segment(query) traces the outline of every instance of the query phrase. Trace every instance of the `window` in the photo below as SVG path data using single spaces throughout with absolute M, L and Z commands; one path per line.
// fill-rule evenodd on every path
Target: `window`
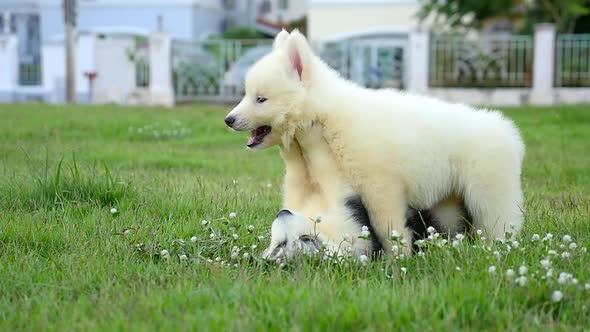
M 289 6 L 289 4 L 288 0 L 279 0 L 278 7 L 281 10 L 287 10 Z

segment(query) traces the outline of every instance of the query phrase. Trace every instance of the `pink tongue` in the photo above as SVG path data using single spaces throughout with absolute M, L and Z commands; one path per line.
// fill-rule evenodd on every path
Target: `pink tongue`
M 257 135 L 256 134 L 256 130 L 253 130 L 251 133 L 251 135 L 249 139 L 247 144 L 249 145 L 253 143 L 254 143 L 255 139 Z

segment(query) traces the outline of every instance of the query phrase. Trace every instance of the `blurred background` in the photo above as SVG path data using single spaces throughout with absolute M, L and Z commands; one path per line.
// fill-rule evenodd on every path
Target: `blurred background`
M 590 0 L 503 0 L 491 1 L 469 0 L 296 0 L 0 0 L 0 102 L 9 103 L 37 101 L 48 103 L 113 103 L 125 105 L 175 105 L 179 103 L 202 102 L 232 103 L 242 98 L 244 75 L 253 63 L 270 51 L 273 37 L 282 29 L 298 29 L 304 32 L 321 58 L 345 77 L 369 88 L 396 88 L 468 103 L 502 105 L 573 103 L 590 102 L 590 34 Z

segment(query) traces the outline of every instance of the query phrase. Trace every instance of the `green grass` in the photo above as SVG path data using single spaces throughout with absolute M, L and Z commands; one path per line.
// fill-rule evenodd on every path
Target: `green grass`
M 283 165 L 276 149 L 255 153 L 245 150 L 245 136 L 228 132 L 222 121 L 226 108 L 199 106 L 174 109 L 103 107 L 62 107 L 32 104 L 0 106 L 0 331 L 27 330 L 297 330 L 582 330 L 590 327 L 590 292 L 583 288 L 590 280 L 590 254 L 583 251 L 590 246 L 590 108 L 586 106 L 510 109 L 505 112 L 521 127 L 528 148 L 523 177 L 526 194 L 526 225 L 517 249 L 498 244 L 489 250 L 479 241 L 465 241 L 457 248 L 429 248 L 425 257 L 413 257 L 399 262 L 389 259 L 363 265 L 351 262 L 301 260 L 283 268 L 263 263 L 257 258 L 267 244 L 271 221 L 279 208 Z M 521 264 L 528 267 L 526 286 L 519 286 L 505 276 L 506 269 L 518 271 Z M 577 249 L 560 248 L 563 234 L 573 236 Z M 551 232 L 555 237 L 550 241 L 531 241 L 532 235 Z M 578 282 L 558 283 L 560 272 L 571 273 Z M 540 261 L 549 258 L 554 274 L 548 279 Z M 553 302 L 550 295 L 557 289 L 565 294 L 561 302 Z M 166 248 L 172 255 L 166 260 L 159 253 Z M 187 261 L 180 261 L 179 254 L 187 254 Z M 228 218 L 230 212 L 237 212 L 237 218 Z M 560 257 L 567 250 L 571 258 Z M 496 274 L 487 271 L 493 264 Z M 246 251 L 252 258 L 241 258 Z M 118 214 L 108 212 L 116 206 Z

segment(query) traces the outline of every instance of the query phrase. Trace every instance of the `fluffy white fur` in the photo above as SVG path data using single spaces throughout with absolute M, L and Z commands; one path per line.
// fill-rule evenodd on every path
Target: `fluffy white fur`
M 228 115 L 235 118 L 234 130 L 250 130 L 267 125 L 272 127 L 272 131 L 256 149 L 279 144 L 287 167 L 284 204 L 286 208 L 302 212 L 310 202 L 309 196 L 315 185 L 305 170 L 305 163 L 292 148 L 297 139 L 304 137 L 314 121 L 321 125 L 323 135 L 338 167 L 354 191 L 362 197 L 381 243 L 387 244 L 392 229 L 402 233 L 410 244 L 410 232 L 404 228 L 407 205 L 420 209 L 428 208 L 452 196 L 462 197 L 474 221 L 474 227 L 485 230 L 489 238 L 502 238 L 511 224 L 518 232 L 523 222 L 523 196 L 520 183 L 521 169 L 525 148 L 519 132 L 512 122 L 496 111 L 478 110 L 467 106 L 392 90 L 368 90 L 342 78 L 314 55 L 304 36 L 296 31 L 289 34 L 282 31 L 277 37 L 273 51 L 253 66 L 246 77 L 246 96 Z M 259 103 L 258 95 L 267 99 Z

